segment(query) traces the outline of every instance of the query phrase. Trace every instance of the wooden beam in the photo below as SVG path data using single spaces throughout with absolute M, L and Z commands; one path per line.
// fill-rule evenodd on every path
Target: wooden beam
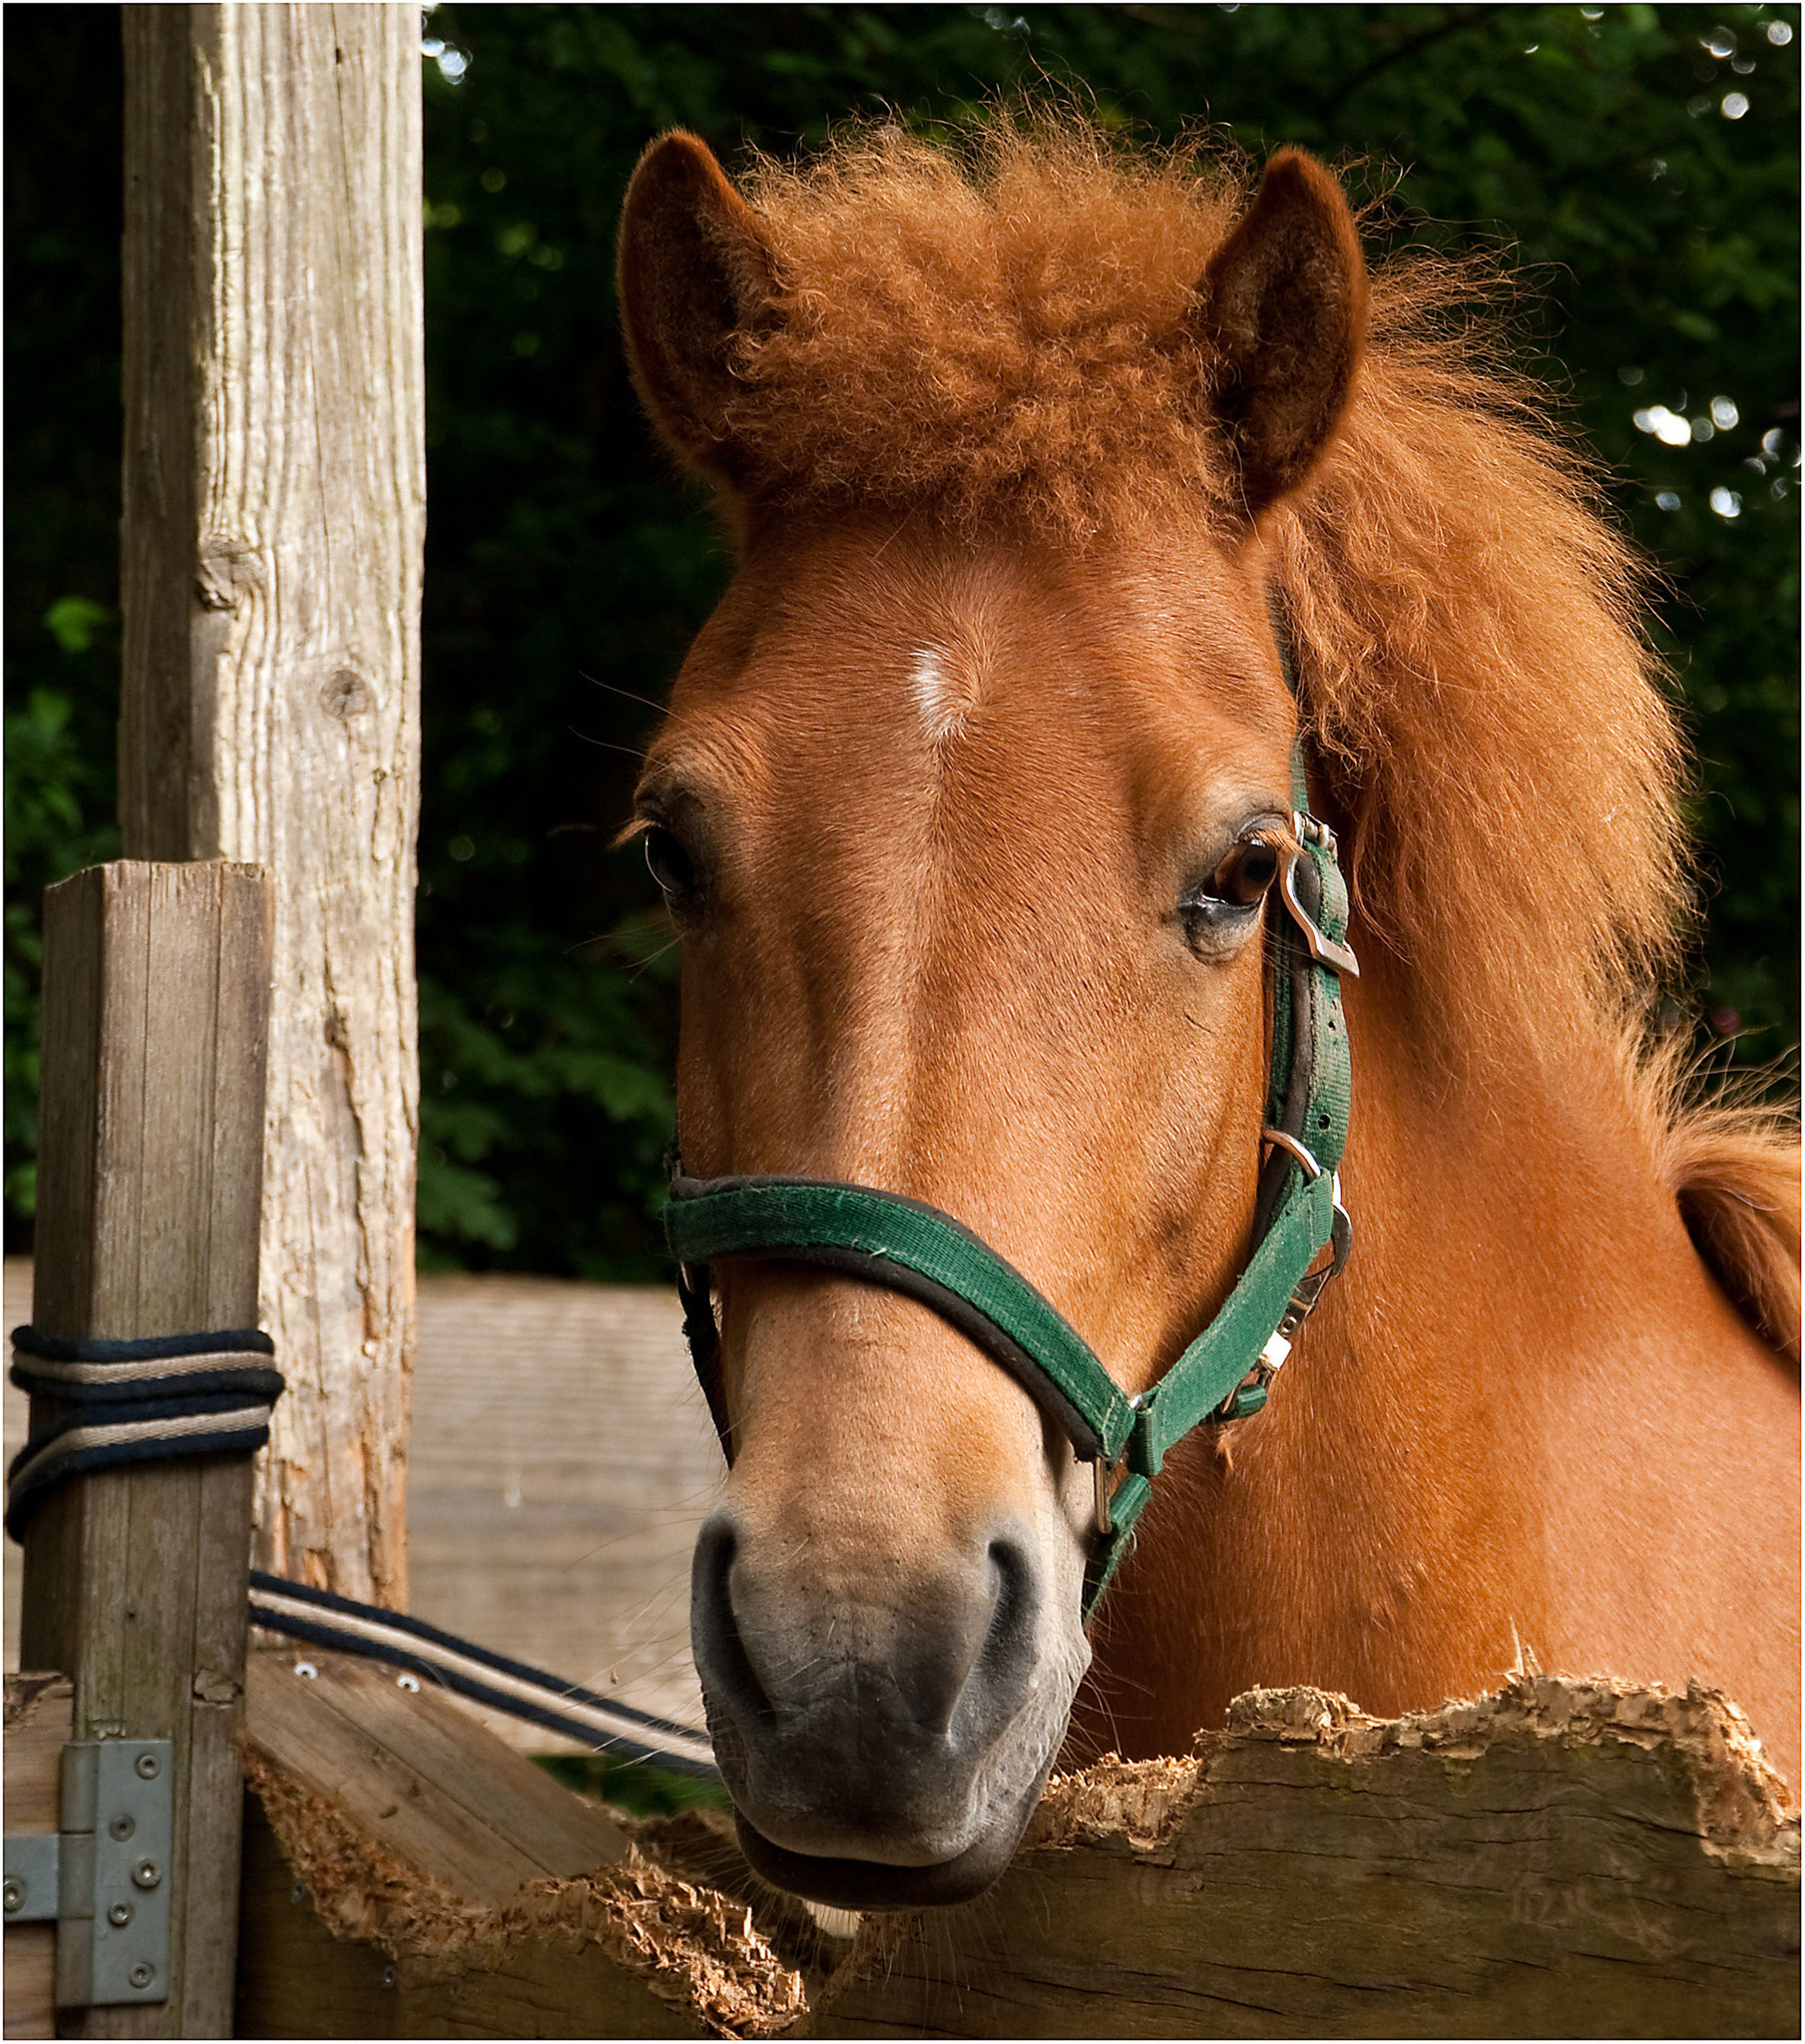
M 270 888 L 261 869 L 216 862 L 167 866 L 124 861 L 88 870 L 46 891 L 40 1166 L 33 1324 L 52 1336 L 122 1338 L 245 1327 L 256 1323 L 263 1061 L 270 973 Z M 225 2035 L 233 1973 L 251 1469 L 248 1456 L 114 1468 L 72 1478 L 46 1499 L 25 1530 L 21 1634 L 25 1666 L 66 1670 L 72 1681 L 74 1738 L 170 1738 L 176 1742 L 172 1985 L 168 2004 L 90 2011 L 82 2035 Z
M 5 1679 L 4 1726 L 5 1824 L 7 1833 L 54 1833 L 59 1827 L 61 1752 L 72 1736 L 73 1689 L 62 1675 L 8 1674 Z M 40 1921 L 7 1925 L 4 1932 L 4 2034 L 7 2039 L 55 2037 L 55 1924 Z
M 462 1897 L 500 1908 L 529 1880 L 577 1874 L 627 1857 L 629 1840 L 604 1809 L 569 1792 L 531 1762 L 495 1740 L 460 1706 L 428 1685 L 352 1657 L 309 1651 L 264 1651 L 252 1656 L 248 1680 L 247 1735 L 250 1751 L 381 1848 Z
M 125 483 L 120 800 L 125 849 L 136 858 L 261 860 L 276 878 L 260 1324 L 274 1336 L 290 1380 L 257 1490 L 258 1556 L 261 1565 L 376 1602 L 404 1603 L 403 1462 L 413 1330 L 413 1197 L 417 1107 L 412 897 L 418 793 L 418 618 L 424 513 L 419 15 L 391 5 L 179 5 L 126 7 Z
M 816 2005 L 813 2034 L 832 2036 L 1550 2037 L 1798 2035 L 1799 1811 L 1734 1709 L 1710 1691 L 1679 1697 L 1612 1684 L 1526 1676 L 1497 1696 L 1386 1724 L 1318 1691 L 1256 1692 L 1236 1700 L 1225 1732 L 1200 1736 L 1192 1759 L 1102 1766 L 1054 1785 L 1011 1871 L 986 1901 L 936 1919 L 869 1919 L 857 1956 Z
M 260 1782 L 265 1812 L 247 1862 L 239 2035 L 771 2035 L 829 2037 L 1797 2036 L 1799 2007 L 1799 1813 L 1734 1708 L 1707 1690 L 1676 1696 L 1615 1683 L 1524 1676 L 1499 1695 L 1388 1724 L 1315 1690 L 1252 1693 L 1183 1759 L 1101 1765 L 1050 1785 L 1021 1853 L 996 1887 L 972 1904 L 921 1916 L 866 1916 L 850 1943 L 829 1936 L 748 1872 L 726 1835 L 702 1818 L 623 1821 L 637 1848 L 627 1863 L 525 1885 L 505 1907 L 476 1901 L 379 1847 L 340 1807 Z

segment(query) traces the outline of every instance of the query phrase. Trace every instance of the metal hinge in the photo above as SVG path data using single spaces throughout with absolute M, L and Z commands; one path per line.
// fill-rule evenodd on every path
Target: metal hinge
M 62 1751 L 58 1833 L 6 1835 L 4 1843 L 4 1923 L 44 1920 L 57 1923 L 55 2002 L 61 2008 L 164 2001 L 169 1996 L 174 1750 L 169 1740 L 71 1741 Z

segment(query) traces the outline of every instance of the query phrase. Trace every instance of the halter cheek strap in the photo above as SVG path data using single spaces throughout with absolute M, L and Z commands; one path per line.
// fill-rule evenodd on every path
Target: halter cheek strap
M 1029 1280 L 955 1218 L 924 1203 L 873 1188 L 788 1177 L 688 1178 L 675 1159 L 667 1222 L 691 1354 L 729 1461 L 731 1454 L 708 1266 L 727 1259 L 793 1261 L 836 1271 L 908 1295 L 936 1310 L 1017 1379 L 1096 1471 L 1097 1512 L 1083 1608 L 1090 1618 L 1117 1567 L 1167 1450 L 1192 1429 L 1246 1418 L 1265 1404 L 1270 1385 L 1325 1284 L 1345 1264 L 1352 1238 L 1336 1178 L 1347 1135 L 1352 1080 L 1339 975 L 1359 971 L 1345 940 L 1349 906 L 1332 831 L 1309 815 L 1300 751 L 1293 749 L 1294 851 L 1286 854 L 1274 892 L 1274 1027 L 1263 1166 L 1250 1260 L 1220 1311 L 1147 1392 L 1125 1395 L 1088 1343 Z

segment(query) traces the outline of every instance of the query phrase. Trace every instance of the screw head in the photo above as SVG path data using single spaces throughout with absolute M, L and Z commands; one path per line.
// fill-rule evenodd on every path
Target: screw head
M 25 1887 L 23 1882 L 16 1878 L 7 1878 L 4 1882 L 4 1908 L 7 1913 L 15 1912 L 22 1907 L 25 1897 Z
M 159 1885 L 163 1877 L 162 1870 L 156 1862 L 147 1858 L 141 1861 L 134 1867 L 132 1877 L 135 1884 L 142 1889 L 152 1889 Z
M 134 1913 L 132 1905 L 124 1901 L 113 1903 L 108 1912 L 108 1920 L 117 1927 L 123 1927 L 130 1923 Z
M 141 1990 L 150 1986 L 155 1976 L 155 1968 L 148 1961 L 139 1961 L 132 1966 L 128 1977 L 132 1986 Z
M 109 1832 L 113 1839 L 124 1842 L 133 1836 L 136 1828 L 134 1818 L 129 1814 L 123 1813 L 114 1817 L 109 1824 Z
M 155 1754 L 147 1752 L 139 1755 L 135 1763 L 135 1771 L 140 1778 L 147 1781 L 156 1779 L 160 1772 L 160 1760 Z

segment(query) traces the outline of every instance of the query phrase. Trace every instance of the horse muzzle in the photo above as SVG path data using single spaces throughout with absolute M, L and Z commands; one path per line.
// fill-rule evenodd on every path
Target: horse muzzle
M 869 1554 L 855 1573 L 830 1583 L 811 1573 L 809 1544 L 752 1535 L 729 1503 L 700 1532 L 692 1572 L 692 1642 L 716 1757 L 736 1807 L 742 1843 L 753 1866 L 778 1885 L 814 1900 L 855 1908 L 914 1907 L 965 1900 L 995 1880 L 1019 1842 L 1063 1736 L 1072 1698 L 1089 1658 L 1079 1626 L 1053 1627 L 1037 1547 L 1025 1528 L 1006 1524 L 939 1557 L 930 1572 L 907 1569 L 895 1554 Z

